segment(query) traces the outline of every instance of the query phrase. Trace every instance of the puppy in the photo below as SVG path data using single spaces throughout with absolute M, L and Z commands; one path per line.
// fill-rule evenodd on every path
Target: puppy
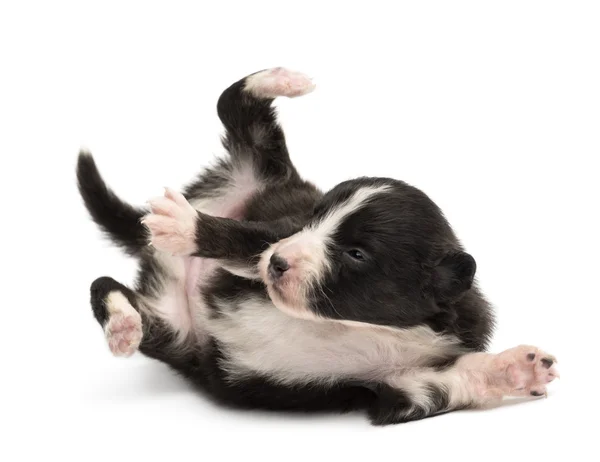
M 438 207 L 420 190 L 391 178 L 361 178 L 341 183 L 326 194 L 300 176 L 292 163 L 272 103 L 277 96 L 298 97 L 315 89 L 307 76 L 281 68 L 257 72 L 229 86 L 218 99 L 217 112 L 226 130 L 222 141 L 228 155 L 203 172 L 180 193 L 167 187 L 164 196 L 149 200 L 149 210 L 126 204 L 105 185 L 90 153 L 80 152 L 77 168 L 79 191 L 92 218 L 117 246 L 140 261 L 139 273 L 133 290 L 107 276 L 98 279 L 91 284 L 91 306 L 114 356 L 128 356 L 139 350 L 143 355 L 163 361 L 219 402 L 237 407 L 305 411 L 365 411 L 373 424 L 382 425 L 410 421 L 458 409 L 481 406 L 508 396 L 545 396 L 547 384 L 558 376 L 552 356 L 532 346 L 522 345 L 498 354 L 484 353 L 493 328 L 492 310 L 474 283 L 476 261 L 465 251 Z

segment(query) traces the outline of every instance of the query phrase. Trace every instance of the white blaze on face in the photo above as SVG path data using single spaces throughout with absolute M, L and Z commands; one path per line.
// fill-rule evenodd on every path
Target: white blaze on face
M 261 276 L 266 283 L 271 299 L 278 308 L 296 317 L 311 318 L 316 316 L 309 310 L 307 298 L 308 291 L 322 280 L 330 266 L 330 262 L 327 250 L 333 236 L 340 225 L 346 218 L 359 209 L 373 196 L 386 191 L 390 187 L 384 186 L 363 187 L 357 190 L 345 201 L 337 205 L 326 213 L 321 219 L 312 223 L 296 234 L 280 241 L 273 245 L 263 254 L 259 267 Z M 286 260 L 290 267 L 278 281 L 271 280 L 268 273 L 269 259 L 276 253 Z

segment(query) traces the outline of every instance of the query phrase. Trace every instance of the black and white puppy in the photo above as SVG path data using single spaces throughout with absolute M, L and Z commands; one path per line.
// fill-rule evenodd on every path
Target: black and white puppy
M 558 376 L 552 356 L 532 346 L 522 345 L 496 355 L 484 353 L 493 328 L 492 310 L 474 284 L 475 260 L 465 252 L 439 208 L 421 190 L 390 178 L 364 178 L 343 182 L 325 194 L 299 176 L 290 159 L 283 134 L 271 104 L 277 96 L 298 97 L 315 88 L 306 76 L 280 68 L 255 73 L 226 88 L 217 103 L 218 114 L 226 130 L 223 140 L 228 155 L 206 170 L 181 193 L 171 189 L 150 202 L 150 211 L 125 204 L 105 185 L 90 154 L 80 153 L 77 171 L 80 192 L 93 219 L 115 243 L 141 263 L 134 291 L 109 277 L 98 278 L 91 286 L 91 303 L 95 317 L 102 326 L 112 353 L 127 357 L 139 349 L 145 355 L 163 361 L 224 404 L 250 408 L 313 411 L 365 409 L 374 425 L 404 422 L 462 408 L 479 406 L 510 395 L 545 395 L 546 384 Z

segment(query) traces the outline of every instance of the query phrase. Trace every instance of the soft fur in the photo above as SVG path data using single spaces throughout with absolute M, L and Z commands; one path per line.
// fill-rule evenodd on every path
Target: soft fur
M 77 173 L 80 192 L 93 219 L 118 246 L 141 262 L 135 290 L 107 277 L 99 278 L 91 286 L 91 304 L 97 320 L 103 326 L 112 353 L 126 357 L 136 351 L 164 362 L 224 404 L 250 408 L 310 411 L 365 409 L 375 425 L 404 422 L 470 406 L 479 406 L 508 395 L 544 395 L 546 384 L 557 376 L 553 357 L 531 346 L 520 346 L 497 355 L 484 353 L 493 328 L 492 310 L 474 283 L 476 261 L 464 250 L 439 208 L 421 191 L 401 181 L 388 178 L 361 178 L 343 182 L 325 194 L 300 177 L 291 161 L 272 103 L 276 96 L 298 97 L 315 89 L 305 75 L 280 68 L 258 72 L 231 85 L 222 93 L 216 109 L 225 127 L 223 142 L 228 154 L 213 167 L 207 169 L 180 193 L 167 187 L 164 196 L 150 200 L 150 210 L 128 206 L 106 187 L 89 152 L 79 154 Z

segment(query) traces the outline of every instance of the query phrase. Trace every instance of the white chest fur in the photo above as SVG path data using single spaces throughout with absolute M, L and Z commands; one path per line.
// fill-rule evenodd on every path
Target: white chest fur
M 247 300 L 236 312 L 228 312 L 226 308 L 222 317 L 208 321 L 208 330 L 224 347 L 227 360 L 226 368 L 232 376 L 241 376 L 251 373 L 261 373 L 283 383 L 331 382 L 342 379 L 380 380 L 402 369 L 423 366 L 436 359 L 442 359 L 460 351 L 457 338 L 449 336 L 441 336 L 424 326 L 401 330 L 364 324 L 346 324 L 335 321 L 317 321 L 294 318 L 280 311 L 273 305 L 260 300 Z

